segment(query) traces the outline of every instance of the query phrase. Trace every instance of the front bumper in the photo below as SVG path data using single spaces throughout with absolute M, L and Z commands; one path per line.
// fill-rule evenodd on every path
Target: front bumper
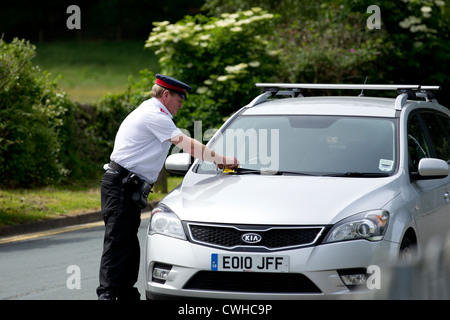
M 354 287 L 345 285 L 339 274 L 354 270 L 366 270 L 368 266 L 375 265 L 381 268 L 386 265 L 398 255 L 399 248 L 398 244 L 386 241 L 371 242 L 364 240 L 358 240 L 279 251 L 269 252 L 256 252 L 260 255 L 278 255 L 289 256 L 289 273 L 238 272 L 216 271 L 211 271 L 211 257 L 212 253 L 223 254 L 257 254 L 254 252 L 232 251 L 222 250 L 160 235 L 147 235 L 145 253 L 145 287 L 147 299 L 164 298 L 245 299 L 264 299 L 277 300 L 323 298 L 345 298 L 360 297 L 366 294 L 374 294 L 373 290 L 366 286 Z M 166 274 L 164 281 L 154 278 L 153 273 L 155 266 Z M 379 279 L 384 277 L 381 272 Z

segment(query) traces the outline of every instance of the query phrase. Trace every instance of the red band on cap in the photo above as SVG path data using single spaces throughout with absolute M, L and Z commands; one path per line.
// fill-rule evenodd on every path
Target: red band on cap
M 160 85 L 168 89 L 170 89 L 178 91 L 185 93 L 186 92 L 184 88 L 177 87 L 169 84 L 165 82 L 158 78 L 156 81 L 156 84 Z

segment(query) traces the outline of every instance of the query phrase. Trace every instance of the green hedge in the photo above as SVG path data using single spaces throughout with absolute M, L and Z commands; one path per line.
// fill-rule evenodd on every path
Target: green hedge
M 65 183 L 75 180 L 90 180 L 98 175 L 102 167 L 97 160 L 105 157 L 101 152 L 96 144 L 97 138 L 93 136 L 98 134 L 93 128 L 99 116 L 95 106 L 82 106 L 71 101 L 66 93 L 57 89 L 57 82 L 50 79 L 50 74 L 33 65 L 32 60 L 35 54 L 35 46 L 24 40 L 15 39 L 10 43 L 0 42 L 0 187 L 7 188 L 27 188 L 45 185 Z
M 64 92 L 57 91 L 55 82 L 49 80 L 49 74 L 40 70 L 37 66 L 33 66 L 31 60 L 35 53 L 35 47 L 28 42 L 22 40 L 14 39 L 10 44 L 0 41 L 0 181 L 0 185 L 8 187 L 27 187 L 35 185 L 47 184 L 52 181 L 57 181 L 67 173 L 60 155 L 65 151 L 64 142 L 69 138 L 70 132 L 64 129 L 64 124 L 68 122 L 70 115 L 69 110 L 74 106 Z

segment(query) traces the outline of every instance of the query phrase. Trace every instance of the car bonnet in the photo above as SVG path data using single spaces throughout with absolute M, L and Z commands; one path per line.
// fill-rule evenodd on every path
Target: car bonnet
M 257 175 L 233 175 L 219 174 L 215 175 L 197 174 L 190 172 L 185 178 L 180 186 L 170 193 L 162 202 L 173 210 L 181 220 L 214 223 L 250 224 L 271 225 L 323 225 L 332 224 L 348 216 L 367 210 L 380 209 L 399 193 L 397 179 L 392 177 L 384 178 L 354 178 L 332 177 Z

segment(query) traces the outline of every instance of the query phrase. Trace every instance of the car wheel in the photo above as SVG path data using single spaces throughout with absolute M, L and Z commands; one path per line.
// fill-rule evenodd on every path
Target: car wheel
M 416 256 L 417 250 L 415 242 L 408 236 L 405 236 L 402 241 L 400 247 L 399 258 L 399 262 L 406 263 L 411 262 Z

